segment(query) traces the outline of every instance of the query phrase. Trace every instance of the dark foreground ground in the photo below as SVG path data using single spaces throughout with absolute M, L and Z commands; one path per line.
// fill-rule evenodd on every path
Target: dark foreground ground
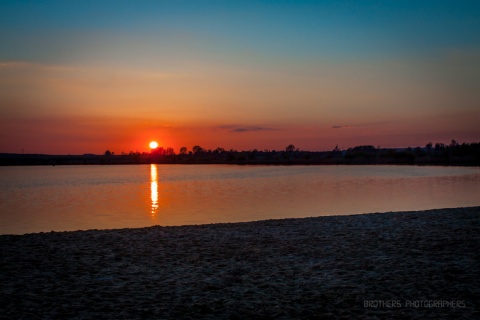
M 0 235 L 0 319 L 278 319 L 353 318 L 480 319 L 480 207 L 424 211 L 263 221 L 247 223 L 176 227 L 155 227 L 132 229 L 31 234 L 20 236 Z

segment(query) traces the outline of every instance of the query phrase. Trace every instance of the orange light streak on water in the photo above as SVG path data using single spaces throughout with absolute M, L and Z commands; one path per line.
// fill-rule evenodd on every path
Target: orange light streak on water
M 153 164 L 151 164 L 150 190 L 151 208 L 151 215 L 152 219 L 155 219 L 158 213 L 159 204 L 158 187 L 158 170 L 157 165 Z

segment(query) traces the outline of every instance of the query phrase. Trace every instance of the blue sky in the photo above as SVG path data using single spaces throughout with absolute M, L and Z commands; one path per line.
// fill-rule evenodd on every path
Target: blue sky
M 151 42 L 172 45 L 187 39 L 194 49 L 208 54 L 209 50 L 226 54 L 236 51 L 249 49 L 260 54 L 299 59 L 313 59 L 317 58 L 344 59 L 375 58 L 386 56 L 438 54 L 442 50 L 459 47 L 475 48 L 480 41 L 480 4 L 476 1 L 249 1 L 80 1 L 76 2 L 54 1 L 3 1 L 0 19 L 1 34 L 4 45 L 1 50 L 2 59 L 47 62 L 76 62 L 75 57 L 70 51 L 88 50 L 84 46 L 103 40 L 139 38 Z

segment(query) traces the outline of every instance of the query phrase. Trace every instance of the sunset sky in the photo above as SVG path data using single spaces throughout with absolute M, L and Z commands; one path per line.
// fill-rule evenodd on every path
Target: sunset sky
M 384 147 L 424 146 L 428 142 L 480 142 L 480 1 L 397 1 L 68 1 L 17 1 L 3 0 L 0 7 L 0 152 L 64 154 L 102 153 L 108 149 L 115 152 L 148 151 L 150 140 L 157 140 L 162 147 L 173 147 L 176 152 L 185 145 L 190 151 L 193 146 L 245 150 L 283 149 L 290 143 L 303 150 L 331 150 L 338 144 L 342 149 L 367 144 Z

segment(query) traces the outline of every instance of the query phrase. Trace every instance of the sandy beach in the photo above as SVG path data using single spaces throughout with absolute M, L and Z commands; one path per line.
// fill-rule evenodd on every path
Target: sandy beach
M 402 212 L 261 221 L 256 222 L 175 227 L 152 227 L 137 229 L 96 230 L 0 236 L 0 302 L 0 319 L 245 319 L 384 318 L 435 318 L 480 319 L 480 207 L 410 212 Z

